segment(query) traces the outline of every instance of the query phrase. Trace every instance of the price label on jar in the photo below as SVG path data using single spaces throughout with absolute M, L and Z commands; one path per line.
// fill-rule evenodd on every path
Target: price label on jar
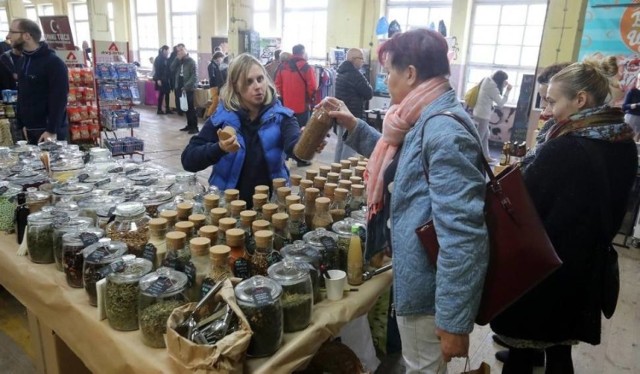
M 154 184 L 158 181 L 156 178 L 151 178 L 144 181 L 137 183 L 138 185 L 143 186 L 150 186 Z
M 250 278 L 251 274 L 250 273 L 250 265 L 248 261 L 246 259 L 242 258 L 238 258 L 234 263 L 234 276 L 238 277 L 239 278 L 246 279 Z
M 123 172 L 123 168 L 120 166 L 117 167 L 112 169 L 107 172 L 109 173 L 119 173 Z
M 319 240 L 321 244 L 322 244 L 324 248 L 323 252 L 323 263 L 327 265 L 329 269 L 333 269 L 337 268 L 335 261 L 338 252 L 338 248 L 337 244 L 335 240 L 328 236 L 322 236 Z
M 136 173 L 138 173 L 140 170 L 140 168 L 134 168 L 132 169 L 131 169 L 125 172 L 125 175 L 130 175 Z
M 203 281 L 200 292 L 200 299 L 201 299 L 214 287 L 216 283 L 214 279 L 208 277 L 203 280 Z
M 158 297 L 162 295 L 174 285 L 172 281 L 169 277 L 161 276 L 151 283 L 151 285 L 143 292 L 146 294 L 153 297 Z
M 111 181 L 111 179 L 109 178 L 104 179 L 106 180 L 99 181 L 94 184 L 96 188 L 110 183 Z
M 169 251 L 166 255 L 166 256 L 162 263 L 162 266 L 167 267 L 174 269 L 176 269 L 178 262 L 177 255 L 175 251 Z
M 255 303 L 257 307 L 261 307 L 268 306 L 273 304 L 273 300 L 270 289 L 266 287 L 256 287 L 252 296 Z
M 85 173 L 84 173 L 82 174 L 81 174 L 77 177 L 80 182 L 84 182 L 85 181 L 89 178 L 89 174 Z
M 106 278 L 109 274 L 118 272 L 122 272 L 125 268 L 126 267 L 125 262 L 121 260 L 118 260 L 108 265 L 101 268 L 98 272 L 100 274 L 101 278 Z
M 94 233 L 86 232 L 82 232 L 79 236 L 84 246 L 87 247 L 98 242 L 99 240 L 98 236 Z
M 157 250 L 155 246 L 151 243 L 147 243 L 144 247 L 141 257 L 148 260 L 152 262 L 152 264 L 155 264 L 157 254 Z
M 187 275 L 188 281 L 188 287 L 190 287 L 194 285 L 195 284 L 197 271 L 195 265 L 190 261 L 184 265 L 184 269 L 182 271 Z
M 92 253 L 87 256 L 86 261 L 90 263 L 100 263 L 103 259 L 111 254 L 111 251 L 109 246 L 99 246 L 99 247 L 95 249 Z
M 125 189 L 123 188 L 119 188 L 109 191 L 108 195 L 111 196 L 115 196 L 123 194 L 125 191 Z
M 267 255 L 267 259 L 268 265 L 269 267 L 274 264 L 278 262 L 282 261 L 283 258 L 281 254 L 277 251 L 273 250 Z

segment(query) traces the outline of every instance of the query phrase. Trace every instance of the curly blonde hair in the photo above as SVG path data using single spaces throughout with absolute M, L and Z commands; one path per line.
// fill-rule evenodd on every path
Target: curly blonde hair
M 559 72 L 550 79 L 550 83 L 562 83 L 561 90 L 567 97 L 572 99 L 576 97 L 579 92 L 583 91 L 589 94 L 593 98 L 595 107 L 605 104 L 611 92 L 611 81 L 615 78 L 618 73 L 618 66 L 616 56 L 609 56 L 601 59 L 593 57 L 587 58 L 581 62 L 571 64 Z

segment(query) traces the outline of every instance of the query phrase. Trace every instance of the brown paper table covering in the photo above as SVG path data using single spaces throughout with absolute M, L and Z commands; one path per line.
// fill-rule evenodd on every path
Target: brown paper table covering
M 96 308 L 89 305 L 85 290 L 68 287 L 63 273 L 56 270 L 53 264 L 44 265 L 32 263 L 28 258 L 15 255 L 18 247 L 14 235 L 0 234 L 0 283 L 29 310 L 54 331 L 85 364 L 93 373 L 180 373 L 186 371 L 171 360 L 166 350 L 150 348 L 142 343 L 139 331 L 122 332 L 111 329 L 106 320 L 98 321 Z M 248 359 L 245 365 L 245 372 L 266 373 L 288 373 L 308 362 L 326 339 L 336 335 L 344 324 L 364 314 L 370 310 L 378 297 L 391 283 L 391 271 L 377 276 L 358 287 L 358 292 L 345 292 L 345 298 L 339 301 L 324 300 L 314 306 L 312 324 L 303 331 L 284 335 L 284 344 L 273 356 L 259 359 Z

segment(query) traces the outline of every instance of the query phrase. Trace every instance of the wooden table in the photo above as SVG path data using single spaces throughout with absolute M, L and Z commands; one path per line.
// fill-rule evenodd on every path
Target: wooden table
M 14 235 L 0 234 L 0 283 L 27 308 L 33 343 L 37 357 L 36 365 L 41 373 L 71 373 L 76 374 L 85 372 L 102 373 L 178 373 L 186 371 L 172 360 L 165 349 L 154 349 L 143 345 L 139 331 L 122 332 L 111 329 L 106 320 L 98 321 L 96 308 L 90 306 L 84 289 L 76 289 L 68 287 L 64 274 L 56 270 L 53 264 L 45 265 L 32 263 L 28 258 L 16 255 L 17 245 Z M 344 324 L 368 312 L 372 307 L 380 294 L 390 286 L 392 275 L 390 271 L 377 276 L 358 287 L 358 291 L 346 293 L 341 301 L 322 301 L 314 306 L 312 324 L 305 330 L 295 333 L 285 334 L 283 346 L 271 357 L 247 360 L 244 372 L 267 373 L 284 373 L 303 366 L 310 360 L 323 342 L 336 335 Z

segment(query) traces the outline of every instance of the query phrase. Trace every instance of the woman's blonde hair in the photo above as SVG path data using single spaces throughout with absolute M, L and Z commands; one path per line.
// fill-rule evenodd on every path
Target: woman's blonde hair
M 584 91 L 592 96 L 595 106 L 599 106 L 604 104 L 611 92 L 610 87 L 610 80 L 616 76 L 618 72 L 617 60 L 615 56 L 610 56 L 600 59 L 593 57 L 587 58 L 582 62 L 572 64 L 563 69 L 550 79 L 550 83 L 562 83 L 561 90 L 568 98 L 574 99 L 580 91 Z
M 247 74 L 253 65 L 259 66 L 261 69 L 268 87 L 265 93 L 265 98 L 263 104 L 268 105 L 274 100 L 275 87 L 263 65 L 252 55 L 244 53 L 234 58 L 229 66 L 226 84 L 222 88 L 220 96 L 226 109 L 230 111 L 238 111 L 242 106 L 240 92 L 246 88 L 247 82 Z

